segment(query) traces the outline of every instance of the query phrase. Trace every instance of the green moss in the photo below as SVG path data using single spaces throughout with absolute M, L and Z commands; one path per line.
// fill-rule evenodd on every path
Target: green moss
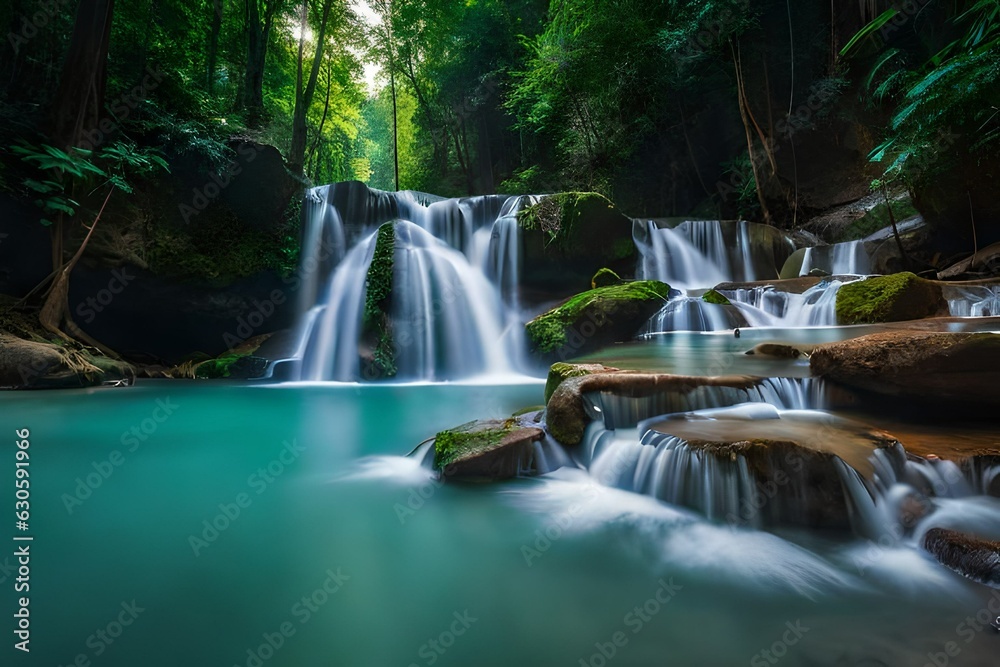
M 593 289 L 615 285 L 621 282 L 620 276 L 612 270 L 607 268 L 601 268 L 593 277 L 591 283 L 592 290 Z
M 544 233 L 546 247 L 567 255 L 578 253 L 584 248 L 585 240 L 581 238 L 584 226 L 592 230 L 606 230 L 610 233 L 628 219 L 617 210 L 612 202 L 602 195 L 591 192 L 570 192 L 549 196 L 537 204 L 521 211 L 518 215 L 519 225 L 527 231 L 540 231 Z M 635 257 L 636 249 L 630 238 L 617 238 L 605 254 L 608 260 L 627 260 Z
M 837 240 L 841 242 L 856 240 L 864 238 L 891 225 L 891 221 L 888 213 L 889 207 L 883 202 L 870 210 L 862 217 L 854 221 L 844 229 Z M 907 198 L 891 202 L 893 215 L 897 223 L 919 214 L 913 206 L 910 200 Z
M 707 292 L 703 295 L 702 300 L 707 303 L 717 305 L 732 305 L 729 299 L 717 291 L 713 289 Z
M 366 288 L 363 321 L 363 330 L 366 337 L 374 340 L 374 363 L 381 377 L 394 377 L 398 371 L 395 360 L 390 315 L 395 249 L 395 231 L 394 224 L 390 222 L 384 224 L 378 229 L 374 253 L 366 278 Z
M 935 315 L 942 306 L 943 302 L 940 287 L 909 272 L 876 277 L 844 285 L 838 292 L 836 307 L 838 323 L 845 325 L 904 321 Z
M 514 423 L 510 420 L 500 428 L 473 430 L 474 423 L 452 430 L 443 431 L 436 435 L 434 445 L 435 450 L 434 465 L 436 469 L 441 470 L 467 454 L 490 449 L 500 444 L 503 440 L 514 428 Z
M 580 365 L 559 362 L 552 365 L 549 371 L 545 389 L 544 399 L 546 404 L 561 384 L 566 380 L 573 377 L 579 377 L 591 374 L 591 371 Z
M 215 359 L 213 359 L 203 362 L 197 366 L 195 374 L 197 378 L 210 379 L 220 379 L 230 377 L 230 369 L 236 362 L 248 355 L 240 354 L 228 354 Z
M 588 309 L 609 310 L 621 302 L 634 301 L 665 300 L 669 297 L 670 285 L 656 281 L 637 281 L 592 290 L 573 297 L 564 304 L 529 322 L 526 327 L 527 333 L 535 349 L 543 353 L 553 352 L 567 343 L 567 329 L 575 324 Z

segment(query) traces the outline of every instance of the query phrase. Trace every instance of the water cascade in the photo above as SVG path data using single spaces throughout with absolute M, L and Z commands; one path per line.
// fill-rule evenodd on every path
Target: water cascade
M 839 280 L 826 280 L 799 294 L 779 291 L 770 286 L 724 291 L 727 297 L 753 327 L 789 327 L 832 326 L 837 324 L 836 311 L 837 292 L 844 283 Z
M 844 275 L 866 275 L 871 273 L 871 262 L 863 241 L 853 241 L 827 246 L 814 247 L 806 249 L 799 276 L 808 276 L 813 269 L 818 269 L 828 274 L 837 276 Z
M 310 255 L 304 257 L 303 270 L 308 270 L 308 283 L 303 295 L 300 341 L 303 353 L 299 378 L 306 380 L 354 381 L 381 377 L 370 361 L 378 354 L 385 354 L 390 340 L 394 369 L 388 375 L 406 380 L 441 380 L 515 372 L 524 358 L 523 321 L 518 296 L 520 260 L 517 214 L 521 208 L 536 202 L 538 198 L 491 196 L 447 200 L 416 192 L 387 193 L 370 190 L 354 182 L 313 189 L 307 197 L 305 233 Z M 366 276 L 375 256 L 379 226 L 393 220 L 393 238 L 390 309 L 377 349 L 366 337 L 365 326 Z
M 949 286 L 945 288 L 945 296 L 949 305 L 950 314 L 954 317 L 993 317 L 1000 316 L 1000 286 L 995 285 L 991 286 L 971 286 L 965 287 Z

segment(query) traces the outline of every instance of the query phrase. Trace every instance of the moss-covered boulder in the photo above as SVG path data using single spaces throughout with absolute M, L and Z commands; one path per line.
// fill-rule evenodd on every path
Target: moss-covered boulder
M 948 306 L 939 283 L 921 278 L 912 273 L 905 272 L 886 276 L 879 276 L 843 285 L 837 295 L 836 310 L 838 323 L 844 325 L 882 323 L 912 320 L 948 314 Z
M 924 548 L 944 565 L 968 578 L 983 584 L 1000 588 L 1000 542 L 985 540 L 951 530 L 940 528 L 933 528 L 926 533 L 923 542 Z
M 531 425 L 525 417 L 512 417 L 505 421 L 493 420 L 472 422 L 437 434 L 434 441 L 434 467 L 449 480 L 482 481 L 493 481 L 513 478 L 531 471 L 534 465 L 534 443 L 544 438 L 544 431 L 536 425 Z
M 744 354 L 761 358 L 776 359 L 789 359 L 808 358 L 816 345 L 788 343 L 765 342 L 757 345 Z
M 615 343 L 631 340 L 651 317 L 663 307 L 670 294 L 670 286 L 656 281 L 640 281 L 596 289 L 577 295 L 556 308 L 530 321 L 526 326 L 530 346 L 533 351 L 546 357 L 565 359 L 582 355 Z
M 620 276 L 615 272 L 607 268 L 602 268 L 594 275 L 591 281 L 591 289 L 594 289 L 616 285 L 622 282 Z
M 599 193 L 573 192 L 553 195 L 543 199 L 537 204 L 521 211 L 517 218 L 522 231 L 524 254 L 522 284 L 527 289 L 550 294 L 563 294 L 576 292 L 588 285 L 596 272 L 606 267 L 618 275 L 633 275 L 638 252 L 632 239 L 632 220 L 616 209 L 613 203 Z
M 885 395 L 915 398 L 940 404 L 943 400 L 963 405 L 1000 404 L 1000 395 L 997 391 L 997 379 L 1000 375 L 1000 335 L 987 333 L 973 334 L 912 331 L 902 330 L 873 334 L 841 342 L 818 346 L 809 358 L 812 374 L 844 385 Z
M 392 324 L 390 315 L 395 259 L 395 226 L 391 221 L 378 227 L 374 254 L 367 273 L 365 283 L 366 288 L 362 326 L 362 338 L 370 352 L 364 355 L 362 362 L 362 376 L 371 379 L 396 377 L 397 367 L 394 352 Z
M 562 362 L 558 362 L 551 366 L 548 375 L 545 390 L 544 400 L 547 404 L 552 395 L 563 381 L 573 377 L 580 377 L 596 373 L 616 372 L 620 369 L 605 366 L 600 364 L 574 364 Z

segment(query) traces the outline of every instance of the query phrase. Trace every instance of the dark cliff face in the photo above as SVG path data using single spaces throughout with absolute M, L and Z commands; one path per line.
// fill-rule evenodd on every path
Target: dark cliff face
M 114 193 L 82 260 L 71 275 L 69 299 L 71 316 L 84 331 L 131 359 L 177 363 L 198 352 L 214 356 L 247 339 L 293 326 L 301 278 L 295 275 L 300 242 L 298 207 L 305 183 L 290 173 L 276 148 L 236 138 L 228 143 L 232 159 L 224 165 L 211 164 L 191 155 L 167 156 L 172 170 L 137 184 L 133 194 Z M 50 230 L 39 223 L 37 208 L 6 195 L 0 197 L 0 294 L 21 298 L 52 273 Z M 68 251 L 77 248 L 82 232 L 69 235 Z

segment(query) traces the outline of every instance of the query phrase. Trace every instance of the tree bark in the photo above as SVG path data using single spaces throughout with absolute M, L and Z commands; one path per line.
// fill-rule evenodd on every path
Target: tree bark
M 302 171 L 307 141 L 307 114 L 315 93 L 319 73 L 323 59 L 328 22 L 334 0 L 324 0 L 319 31 L 317 37 L 317 45 L 307 85 L 303 88 L 304 46 L 305 34 L 308 27 L 308 5 L 304 1 L 303 8 L 296 85 L 296 100 L 293 116 L 292 139 L 289 160 L 290 168 L 294 171 Z
M 206 89 L 209 95 L 213 95 L 215 86 L 215 76 L 217 67 L 218 51 L 218 46 L 225 6 L 224 0 L 212 0 L 212 14 L 210 22 L 210 29 L 206 67 Z

